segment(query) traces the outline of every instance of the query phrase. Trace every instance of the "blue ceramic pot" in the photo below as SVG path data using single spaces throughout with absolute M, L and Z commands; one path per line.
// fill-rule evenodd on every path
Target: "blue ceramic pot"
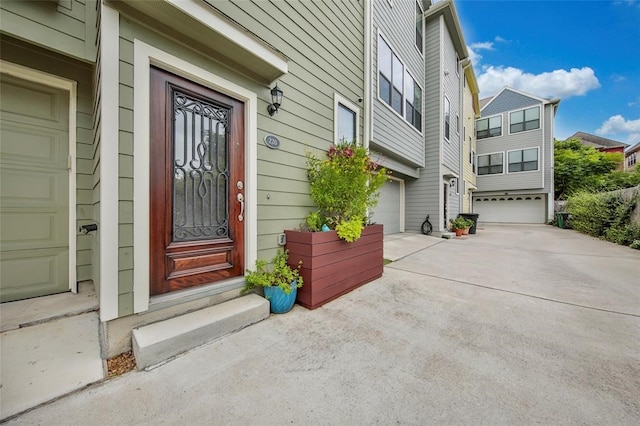
M 292 290 L 288 295 L 278 286 L 264 287 L 264 294 L 266 299 L 269 300 L 271 312 L 277 314 L 285 313 L 291 310 L 296 299 L 297 289 L 294 282 Z

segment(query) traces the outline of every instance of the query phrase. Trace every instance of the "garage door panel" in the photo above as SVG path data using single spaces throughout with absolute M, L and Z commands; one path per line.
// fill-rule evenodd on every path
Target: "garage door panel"
M 68 241 L 68 222 L 64 222 L 67 216 L 66 211 L 50 211 L 8 212 L 5 209 L 0 220 L 0 231 L 2 234 L 2 250 L 24 250 L 48 247 L 55 247 L 66 246 Z
M 400 182 L 395 180 L 389 180 L 381 188 L 377 206 L 373 210 L 372 221 L 384 225 L 384 234 L 391 234 L 401 232 L 401 228 L 400 211 L 402 202 L 401 197 Z
M 545 198 L 543 195 L 528 195 L 524 196 L 502 197 L 474 197 L 474 212 L 479 214 L 478 221 L 483 222 L 512 223 L 545 223 L 546 219 Z
M 67 248 L 21 251 L 3 251 L 0 258 L 0 278 L 3 284 L 0 296 L 2 302 L 40 296 L 68 291 L 68 257 L 69 253 Z
M 37 165 L 44 168 L 63 169 L 67 169 L 67 150 L 60 147 L 67 147 L 68 135 L 67 130 L 54 130 L 34 127 L 26 123 L 20 123 L 3 120 L 0 132 L 0 137 L 2 141 L 0 148 L 0 153 L 5 161 L 8 160 L 14 163 L 21 163 L 27 165 Z
M 0 202 L 3 208 L 16 207 L 40 208 L 45 207 L 66 206 L 68 202 L 68 175 L 67 171 L 52 173 L 47 171 L 37 170 L 31 170 L 10 166 L 5 166 L 0 171 L 0 187 L 1 191 Z
M 0 196 L 0 300 L 4 302 L 57 293 L 69 290 L 69 172 L 68 167 L 69 143 L 68 121 L 69 95 L 67 91 L 49 87 L 38 83 L 25 81 L 13 76 L 1 74 L 2 101 L 0 105 Z

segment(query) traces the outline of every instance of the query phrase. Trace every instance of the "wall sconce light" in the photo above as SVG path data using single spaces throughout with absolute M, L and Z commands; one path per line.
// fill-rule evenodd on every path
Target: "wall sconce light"
M 267 109 L 270 116 L 273 116 L 277 112 L 281 105 L 283 95 L 283 91 L 278 87 L 277 82 L 275 87 L 271 89 L 270 94 L 271 92 L 272 103 L 267 106 Z

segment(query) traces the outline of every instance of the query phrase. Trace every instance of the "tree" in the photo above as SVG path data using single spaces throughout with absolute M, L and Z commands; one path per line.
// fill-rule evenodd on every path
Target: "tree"
M 555 199 L 564 199 L 579 190 L 593 191 L 617 189 L 623 187 L 632 186 L 626 176 L 621 177 L 618 172 L 614 173 L 624 159 L 623 153 L 613 153 L 601 152 L 592 147 L 582 145 L 578 139 L 570 139 L 565 141 L 555 141 L 554 148 L 555 161 L 554 168 Z

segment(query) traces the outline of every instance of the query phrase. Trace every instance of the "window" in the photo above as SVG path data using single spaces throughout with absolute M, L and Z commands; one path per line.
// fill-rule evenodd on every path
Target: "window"
M 632 153 L 628 155 L 627 160 L 627 166 L 630 167 L 636 164 L 637 159 L 637 155 L 636 152 L 632 152 Z
M 540 128 L 540 108 L 536 106 L 536 107 L 531 108 L 513 112 L 510 113 L 510 133 L 514 133 L 526 131 Z
M 476 138 L 480 139 L 498 136 L 501 136 L 502 132 L 501 124 L 501 116 L 496 116 L 487 118 L 476 120 Z
M 460 115 L 456 114 L 455 121 L 456 129 L 456 133 L 459 134 L 460 127 L 459 120 L 459 116 Z
M 422 8 L 420 2 L 416 1 L 416 46 L 420 53 L 423 54 L 424 27 L 424 16 Z
M 479 155 L 478 158 L 478 175 L 500 174 L 503 173 L 503 153 L 493 153 L 495 154 Z
M 415 127 L 418 131 L 422 131 L 422 90 L 407 71 L 405 77 L 405 98 L 406 102 L 405 111 L 405 117 L 407 121 Z
M 379 95 L 381 99 L 392 107 L 397 112 L 402 115 L 402 100 L 403 78 L 403 66 L 398 57 L 394 54 L 389 46 L 380 35 L 379 38 Z
M 470 137 L 469 138 L 468 143 L 469 141 L 469 147 L 468 152 L 469 150 L 469 162 L 470 164 L 473 163 L 473 150 L 472 141 Z
M 336 93 L 334 96 L 334 123 L 335 141 L 336 143 L 345 142 L 358 142 L 359 109 L 356 105 Z
M 420 132 L 422 131 L 422 116 L 423 90 L 390 47 L 383 37 L 379 34 L 379 80 L 378 84 L 379 88 L 379 98 L 388 105 L 396 112 Z
M 444 135 L 445 139 L 449 140 L 450 136 L 450 104 L 449 99 L 445 96 L 444 103 Z
M 536 148 L 527 149 L 508 152 L 508 159 L 509 163 L 508 170 L 510 172 L 517 172 L 538 170 L 538 149 Z
M 475 151 L 473 151 L 472 154 L 472 167 L 474 175 L 476 172 L 477 174 L 477 157 Z

